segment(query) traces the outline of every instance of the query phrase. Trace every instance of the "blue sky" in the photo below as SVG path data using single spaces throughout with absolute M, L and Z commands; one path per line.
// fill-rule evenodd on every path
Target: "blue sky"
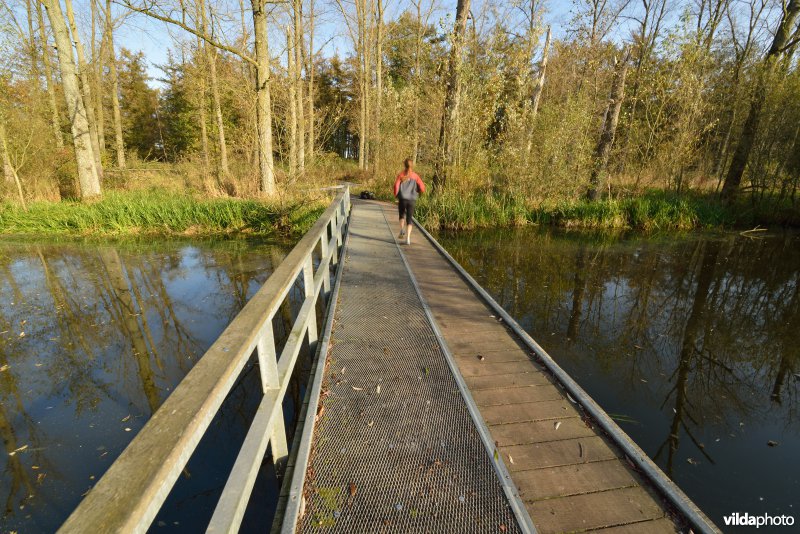
M 116 32 L 115 38 L 118 49 L 124 47 L 130 50 L 143 52 L 148 63 L 148 72 L 153 79 L 162 75 L 157 65 L 166 63 L 168 50 L 177 48 L 176 38 L 192 43 L 195 39 L 182 30 L 139 14 L 132 14 L 127 17 Z M 338 9 L 332 0 L 316 0 L 316 8 L 319 23 L 315 37 L 315 48 L 325 44 L 322 53 L 329 56 L 338 53 L 344 55 L 352 49 Z M 553 0 L 547 4 L 546 23 L 553 25 L 554 35 L 559 36 L 569 21 L 572 2 Z M 272 20 L 270 41 L 272 54 L 278 54 L 284 47 L 282 24 L 286 21 L 285 17 L 280 17 L 282 22 Z M 430 21 L 435 22 L 449 15 L 451 19 L 455 11 L 455 0 L 437 0 L 437 8 Z M 384 0 L 386 4 L 385 13 L 387 21 L 397 18 L 403 11 L 412 5 L 406 0 L 394 1 Z M 76 10 L 82 10 L 88 22 L 88 4 L 86 0 L 75 0 Z M 473 0 L 472 11 L 476 13 L 485 7 L 484 0 Z M 510 8 L 510 2 L 495 2 L 494 5 L 504 9 Z M 124 9 L 114 5 L 115 14 L 119 15 Z M 248 25 L 252 22 L 248 18 Z M 209 4 L 214 5 L 213 0 Z

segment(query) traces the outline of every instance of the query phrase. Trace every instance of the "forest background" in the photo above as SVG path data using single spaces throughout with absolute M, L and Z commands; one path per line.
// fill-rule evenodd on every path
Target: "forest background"
M 800 39 L 800 0 L 576 0 L 570 3 L 490 0 L 288 0 L 0 0 L 0 154 L 2 161 L 0 233 L 193 232 L 303 230 L 325 201 L 315 189 L 347 179 L 386 198 L 403 157 L 412 157 L 434 192 L 420 206 L 420 219 L 432 227 L 468 227 L 535 223 L 655 229 L 768 224 L 799 225 L 800 149 L 800 74 L 796 52 Z M 135 49 L 135 32 L 152 32 L 167 45 L 154 59 Z

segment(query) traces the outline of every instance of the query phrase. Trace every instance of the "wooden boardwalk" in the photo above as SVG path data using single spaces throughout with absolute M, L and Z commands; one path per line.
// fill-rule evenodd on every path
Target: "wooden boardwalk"
M 519 335 L 498 317 L 498 313 L 436 245 L 417 230 L 412 246 L 396 242 L 397 218 L 395 205 L 375 202 L 354 202 L 348 258 L 382 264 L 378 274 L 362 270 L 349 277 L 347 262 L 341 290 L 355 292 L 354 283 L 371 295 L 358 314 L 358 326 L 363 329 L 365 317 L 371 317 L 372 328 L 380 330 L 388 323 L 407 324 L 430 340 L 429 326 L 451 363 L 451 372 L 462 385 L 464 402 L 475 412 L 475 425 L 486 433 L 487 450 L 494 450 L 494 462 L 500 464 L 496 476 L 510 475 L 518 505 L 528 513 L 519 528 L 544 533 L 585 531 L 659 533 L 719 531 L 678 489 L 680 503 L 696 515 L 692 521 L 679 511 L 633 463 L 614 439 L 605 432 L 563 388 Z M 342 431 L 342 424 L 352 423 L 356 441 L 368 442 L 373 432 L 364 432 L 363 424 L 388 427 L 380 436 L 392 435 L 398 422 L 387 417 L 362 421 L 352 414 L 376 413 L 377 399 L 352 401 L 351 387 L 360 391 L 376 385 L 360 383 L 341 389 L 342 367 L 368 368 L 377 384 L 387 375 L 387 347 L 353 353 L 337 352 L 335 338 L 316 414 L 338 410 L 338 424 L 318 423 L 313 432 L 313 442 L 329 452 L 320 452 L 314 444 L 306 476 L 295 476 L 295 498 L 302 488 L 306 513 L 303 532 L 314 526 L 332 528 L 347 511 L 337 510 L 335 518 L 317 525 L 308 510 L 320 515 L 320 507 L 331 500 L 318 492 L 318 487 L 345 486 L 356 467 L 342 464 L 342 459 L 331 453 L 351 446 L 349 434 Z M 395 317 L 384 306 L 380 286 L 407 275 L 413 284 L 402 283 L 406 296 L 416 289 L 428 313 L 425 321 L 416 310 L 407 322 L 402 315 L 409 312 L 402 307 Z M 364 478 L 376 494 L 395 492 L 399 477 L 371 477 Z M 434 355 L 424 346 L 404 345 L 405 358 L 419 359 L 419 368 Z M 352 331 L 347 310 L 336 311 L 333 338 Z M 372 524 L 360 520 L 358 531 L 394 531 L 390 523 Z M 320 477 L 331 463 L 337 463 L 336 476 Z M 382 465 L 359 467 L 359 473 L 384 470 Z M 460 531 L 496 531 L 464 524 Z M 283 522 L 286 533 L 296 524 Z M 383 446 L 377 439 L 370 442 L 373 447 Z M 340 305 L 353 306 L 342 297 Z M 376 210 L 382 212 L 383 220 L 375 217 Z M 365 249 L 377 254 L 367 258 Z

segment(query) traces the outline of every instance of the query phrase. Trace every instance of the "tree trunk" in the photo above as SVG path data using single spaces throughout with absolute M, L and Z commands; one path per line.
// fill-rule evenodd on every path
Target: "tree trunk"
M 105 11 L 106 23 L 106 38 L 108 58 L 109 73 L 112 83 L 111 95 L 114 127 L 115 133 L 115 144 L 117 167 L 123 170 L 126 166 L 125 150 L 122 129 L 121 109 L 119 99 L 119 84 L 113 35 L 113 24 L 111 12 L 111 0 L 106 0 L 106 7 Z
M 213 110 L 217 131 L 219 155 L 219 178 L 221 183 L 226 183 L 230 177 L 227 152 L 227 147 L 225 135 L 224 120 L 221 108 L 221 104 L 218 84 L 216 59 L 217 51 L 210 46 L 207 41 L 203 41 L 203 50 L 208 68 L 212 97 Z M 207 16 L 204 0 L 199 0 L 198 5 L 200 15 L 201 33 L 206 34 L 207 28 Z M 205 99 L 203 102 L 203 110 L 205 105 Z
M 77 163 L 81 197 L 85 199 L 101 195 L 100 180 L 96 166 L 85 105 L 81 93 L 68 30 L 59 0 L 41 0 L 46 8 L 55 39 L 61 73 L 61 77 L 67 109 L 70 118 L 73 140 Z
M 304 173 L 305 165 L 305 106 L 302 71 L 303 65 L 303 51 L 304 45 L 302 13 L 302 0 L 294 0 L 294 46 L 293 50 L 294 58 L 294 83 L 296 87 L 297 133 L 297 151 L 298 169 L 300 173 Z
M 446 182 L 452 167 L 456 142 L 454 138 L 460 97 L 460 76 L 464 38 L 471 0 L 458 0 L 457 5 L 455 23 L 451 39 L 451 47 L 445 91 L 445 98 L 438 145 L 438 155 L 433 180 L 434 188 L 442 187 Z
M 776 63 L 785 52 L 785 48 L 793 32 L 794 25 L 800 11 L 800 0 L 789 0 L 788 4 L 782 13 L 782 17 L 771 46 L 764 58 L 757 76 L 756 85 L 750 104 L 750 108 L 737 144 L 722 191 L 722 197 L 728 203 L 732 203 L 736 198 L 742 178 L 748 162 L 749 156 L 756 138 L 763 107 L 766 101 L 768 78 Z
M 272 135 L 270 93 L 270 61 L 268 45 L 267 22 L 264 0 L 251 0 L 253 11 L 256 59 L 257 67 L 256 71 L 257 119 L 258 144 L 259 150 L 258 158 L 262 192 L 268 195 L 273 195 L 277 193 L 274 174 L 272 147 Z
M 297 173 L 297 108 L 296 83 L 294 47 L 295 45 L 292 30 L 288 27 L 286 28 L 287 50 L 287 72 L 289 99 L 289 126 L 288 130 L 289 152 L 289 174 L 293 179 Z
M 595 151 L 595 162 L 590 178 L 590 185 L 586 195 L 589 200 L 597 200 L 601 179 L 605 172 L 616 132 L 621 107 L 624 96 L 624 89 L 629 60 L 629 52 L 626 52 L 624 59 L 617 65 L 605 114 L 603 129 Z
M 94 96 L 94 104 L 96 119 L 97 138 L 101 156 L 104 152 L 106 147 L 105 145 L 104 110 L 102 94 L 102 81 L 103 57 L 105 38 L 102 38 L 98 52 L 96 44 L 97 21 L 98 17 L 96 0 L 90 0 L 91 10 L 91 44 L 92 60 L 94 64 L 92 71 L 92 93 Z
M 418 0 L 415 4 L 417 15 L 417 28 L 414 57 L 415 87 L 415 94 L 413 116 L 413 125 L 412 160 L 416 163 L 418 159 L 419 145 L 419 111 L 422 87 L 421 68 L 421 60 L 420 58 L 424 28 L 421 16 L 421 6 L 422 0 Z
M 39 28 L 39 33 L 42 46 L 43 63 L 45 71 L 45 80 L 47 88 L 48 99 L 51 115 L 50 120 L 57 148 L 60 150 L 64 148 L 64 144 L 60 124 L 59 113 L 53 77 L 51 58 L 41 7 L 41 3 L 37 1 L 36 4 L 37 17 Z
M 15 186 L 23 209 L 27 210 L 27 207 L 22 188 L 21 182 L 15 168 L 12 163 L 8 151 L 7 141 L 5 128 L 4 117 L 0 113 L 0 152 L 2 152 L 2 161 L 4 177 L 6 182 Z
M 200 87 L 197 96 L 197 102 L 198 120 L 200 127 L 201 155 L 204 167 L 203 171 L 204 179 L 208 180 L 208 173 L 211 165 L 210 161 L 208 135 L 207 118 L 207 93 L 205 73 L 205 62 L 207 58 L 203 49 L 203 44 L 202 40 L 199 36 L 197 39 L 197 53 L 199 56 L 199 71 L 198 79 Z
M 72 0 L 64 0 L 66 9 L 67 19 L 77 53 L 78 65 L 78 74 L 80 83 L 81 93 L 85 108 L 90 134 L 90 138 L 98 176 L 102 177 L 102 165 L 100 149 L 100 145 L 98 139 L 96 118 L 93 105 L 94 105 L 89 78 L 89 68 L 82 43 L 75 20 L 72 3 Z
M 382 0 L 376 0 L 376 9 L 377 13 L 376 24 L 376 48 L 375 55 L 376 85 L 375 124 L 374 155 L 373 163 L 375 175 L 379 177 L 380 171 L 380 167 L 381 149 L 382 145 L 381 140 L 381 115 L 383 84 L 382 83 L 382 65 L 383 61 L 382 54 L 383 30 L 383 4 Z
M 532 149 L 534 124 L 537 114 L 544 83 L 551 39 L 551 29 L 548 25 L 545 42 L 542 54 L 538 76 L 531 95 L 531 105 L 528 129 L 526 152 L 526 157 L 529 157 Z
M 307 131 L 306 152 L 309 158 L 313 161 L 315 149 L 315 122 L 314 87 L 314 40 L 314 0 L 310 0 L 309 27 L 309 37 L 308 56 L 306 60 L 306 65 L 308 80 L 308 115 L 306 118 Z

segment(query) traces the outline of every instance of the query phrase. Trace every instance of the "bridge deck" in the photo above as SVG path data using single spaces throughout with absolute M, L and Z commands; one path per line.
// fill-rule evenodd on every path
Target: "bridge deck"
M 355 203 L 350 225 L 348 243 L 329 351 L 304 491 L 306 506 L 298 529 L 303 532 L 331 531 L 350 532 L 520 532 L 508 496 L 497 474 L 496 460 L 478 431 L 443 350 L 421 302 L 379 203 Z
M 545 370 L 532 359 L 531 351 L 527 349 L 424 236 L 417 233 L 411 246 L 402 248 L 442 334 L 501 453 L 538 532 L 569 532 L 601 529 L 605 532 L 664 533 L 680 531 L 667 512 L 668 506 L 648 488 L 647 484 L 628 464 L 621 451 L 596 429 L 592 427 Z M 383 205 L 387 217 L 396 217 L 395 206 Z
M 433 531 L 444 532 L 516 532 L 531 520 L 540 533 L 585 531 L 662 533 L 679 531 L 668 507 L 626 460 L 623 453 L 574 406 L 548 373 L 534 361 L 530 350 L 504 325 L 443 256 L 418 232 L 411 247 L 395 244 L 396 214 L 394 206 L 372 202 L 354 203 L 347 254 L 305 486 L 306 507 L 300 526 L 302 531 L 391 532 Z M 502 484 L 506 467 L 516 487 Z M 519 496 L 526 510 L 513 514 Z M 469 388 L 460 392 L 459 382 Z

